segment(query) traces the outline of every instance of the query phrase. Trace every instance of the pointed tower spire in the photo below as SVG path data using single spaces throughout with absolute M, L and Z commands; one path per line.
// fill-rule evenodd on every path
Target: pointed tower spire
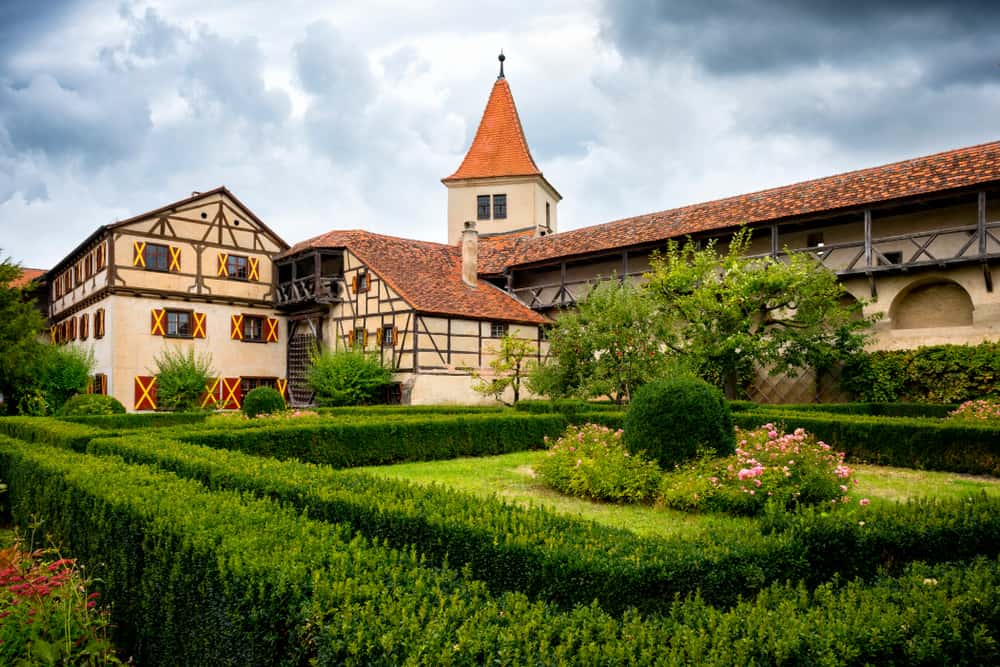
M 562 197 L 545 178 L 532 157 L 504 70 L 505 55 L 501 52 L 499 56 L 500 68 L 470 148 L 456 171 L 442 181 L 449 191 L 448 233 L 449 243 L 457 243 L 464 229 L 464 221 L 475 219 L 483 237 L 499 234 L 528 232 L 538 234 L 557 232 L 556 206 Z

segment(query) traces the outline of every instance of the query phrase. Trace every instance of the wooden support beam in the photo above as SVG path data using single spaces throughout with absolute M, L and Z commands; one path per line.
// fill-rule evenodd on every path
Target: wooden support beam
M 566 262 L 560 262 L 560 290 L 559 295 L 560 305 L 566 306 L 566 275 L 567 269 Z
M 866 268 L 872 268 L 872 218 L 870 209 L 864 209 L 864 240 L 865 262 Z
M 780 247 L 779 246 L 779 233 L 778 226 L 775 224 L 770 225 L 771 247 L 771 258 L 777 259 Z
M 983 265 L 983 270 L 985 286 L 988 293 L 993 293 L 993 286 L 992 275 L 990 267 L 988 263 L 984 261 L 982 267 Z
M 314 264 L 314 269 L 313 273 L 314 279 L 313 284 L 314 290 L 314 298 L 319 299 L 321 295 L 320 281 L 321 261 L 321 256 L 319 252 L 313 252 Z
M 622 267 L 621 280 L 623 281 L 628 277 L 629 271 L 628 251 L 626 250 L 622 252 Z
M 979 257 L 985 257 L 987 249 L 986 216 L 986 193 L 982 191 L 977 194 L 978 196 L 977 234 L 979 242 Z

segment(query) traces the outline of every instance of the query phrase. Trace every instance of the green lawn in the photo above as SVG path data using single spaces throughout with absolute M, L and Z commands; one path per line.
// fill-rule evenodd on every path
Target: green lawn
M 369 473 L 426 484 L 437 483 L 481 496 L 495 495 L 518 504 L 543 507 L 556 512 L 630 530 L 643 535 L 690 535 L 710 531 L 717 527 L 747 525 L 754 520 L 720 515 L 701 515 L 644 506 L 624 506 L 588 501 L 565 496 L 549 489 L 534 479 L 532 467 L 545 457 L 546 451 L 531 451 L 490 457 L 468 458 L 361 468 Z M 924 496 L 955 498 L 984 490 L 991 494 L 1000 494 L 1000 479 L 940 472 L 934 472 L 866 465 L 856 467 L 859 484 L 852 496 L 870 498 L 874 504 Z

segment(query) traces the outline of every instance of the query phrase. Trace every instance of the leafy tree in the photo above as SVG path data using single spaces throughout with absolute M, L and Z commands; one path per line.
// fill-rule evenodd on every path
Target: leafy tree
M 95 363 L 92 350 L 75 345 L 42 345 L 32 364 L 34 381 L 45 399 L 48 409 L 54 413 L 58 412 L 71 397 L 86 392 L 91 383 Z
M 356 405 L 374 402 L 386 385 L 390 383 L 392 371 L 382 364 L 377 354 L 365 354 L 362 350 L 314 351 L 311 357 L 306 379 L 308 384 L 316 393 L 317 404 L 321 406 L 335 406 Z
M 532 375 L 531 388 L 552 397 L 577 396 L 584 398 L 606 396 L 618 403 L 628 399 L 637 387 L 664 373 L 669 363 L 661 345 L 663 321 L 656 302 L 646 296 L 644 287 L 633 282 L 613 279 L 596 285 L 585 299 L 579 303 L 576 310 L 560 313 L 548 336 L 550 361 Z
M 44 345 L 39 339 L 45 324 L 44 319 L 30 300 L 25 289 L 12 286 L 12 282 L 21 276 L 21 269 L 7 257 L 0 261 L 0 391 L 3 395 L 7 406 L 16 405 L 22 396 L 36 386 L 36 380 L 33 375 L 35 362 Z
M 509 387 L 513 392 L 513 404 L 518 404 L 522 383 L 535 364 L 529 357 L 535 353 L 531 341 L 518 338 L 508 332 L 501 340 L 494 359 L 488 364 L 492 372 L 487 378 L 476 370 L 471 374 L 479 380 L 472 388 L 480 394 L 494 397 L 503 403 L 503 396 Z
M 862 304 L 849 298 L 833 272 L 823 267 L 808 253 L 787 252 L 785 259 L 746 258 L 751 239 L 749 227 L 735 234 L 725 255 L 718 252 L 714 240 L 702 248 L 690 241 L 682 245 L 671 240 L 665 252 L 653 255 L 650 272 L 646 276 L 648 288 L 668 329 L 664 342 L 673 350 L 688 357 L 701 376 L 723 388 L 728 398 L 735 398 L 738 387 L 752 376 L 756 365 L 776 374 L 808 367 L 822 370 L 861 351 L 873 319 L 861 317 Z
M 177 348 L 165 347 L 159 356 L 154 359 L 157 380 L 156 391 L 157 408 L 173 411 L 193 411 L 201 408 L 201 399 L 209 379 L 216 376 L 209 353 L 196 354 L 192 348 L 185 352 Z

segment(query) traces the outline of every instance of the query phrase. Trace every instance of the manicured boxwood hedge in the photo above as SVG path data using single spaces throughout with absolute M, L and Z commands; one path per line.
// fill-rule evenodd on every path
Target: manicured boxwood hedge
M 492 414 L 506 412 L 511 409 L 501 405 L 493 406 L 459 405 L 375 405 L 371 406 L 350 406 L 309 408 L 309 410 L 325 415 L 377 416 L 388 415 L 401 415 L 405 416 L 422 415 Z
M 823 413 L 874 416 L 944 418 L 958 406 L 951 404 L 908 403 L 825 403 L 803 404 L 757 404 L 745 401 L 732 401 L 730 403 L 732 411 L 754 409 L 760 409 L 774 411 L 799 411 Z
M 821 586 L 814 590 L 778 583 L 729 610 L 714 609 L 698 598 L 675 602 L 665 615 L 644 618 L 631 611 L 616 619 L 592 604 L 562 612 L 513 592 L 491 597 L 482 585 L 458 577 L 453 570 L 424 567 L 415 554 L 371 546 L 345 529 L 304 518 L 293 509 L 229 492 L 207 492 L 197 483 L 111 458 L 97 458 L 0 437 L 0 476 L 8 480 L 15 517 L 22 523 L 43 515 L 52 534 L 103 581 L 105 599 L 111 602 L 121 647 L 141 664 L 407 664 L 414 665 L 551 664 L 555 665 L 680 664 L 995 664 L 1000 656 L 1000 563 L 983 559 L 957 566 L 915 566 L 896 579 Z
M 320 466 L 262 458 L 159 439 L 130 437 L 93 440 L 88 452 L 117 455 L 134 462 L 152 464 L 199 481 L 211 488 L 244 490 L 283 501 L 329 522 L 344 522 L 367 537 L 400 547 L 412 544 L 432 562 L 471 567 L 472 574 L 496 591 L 515 590 L 565 606 L 598 600 L 607 611 L 619 612 L 628 607 L 664 611 L 676 594 L 686 594 L 700 588 L 706 602 L 732 605 L 738 597 L 785 578 L 817 584 L 837 574 L 872 577 L 878 567 L 896 568 L 914 559 L 938 561 L 996 553 L 1000 548 L 1000 499 L 979 498 L 968 502 L 920 502 L 865 512 L 866 527 L 859 526 L 857 516 L 815 513 L 794 522 L 770 521 L 766 538 L 749 529 L 725 531 L 706 538 L 651 539 L 592 523 L 564 518 L 539 509 L 530 510 L 437 487 L 428 487 Z M 826 550 L 833 542 L 852 549 Z
M 783 424 L 788 428 L 802 427 L 845 454 L 850 461 L 911 468 L 1000 476 L 1000 427 L 971 424 L 966 422 L 912 418 L 874 417 L 774 410 L 763 408 L 733 413 L 734 422 L 742 428 L 753 428 L 767 422 Z
M 126 430 L 153 428 L 160 428 L 179 425 L 196 425 L 204 422 L 212 412 L 202 411 L 201 412 L 175 413 L 137 413 L 118 415 L 71 416 L 59 417 L 61 421 L 83 424 L 105 429 Z
M 292 458 L 341 468 L 388 463 L 498 454 L 544 447 L 544 436 L 557 437 L 568 423 L 561 415 L 521 415 L 508 413 L 495 415 L 463 415 L 353 421 L 325 420 L 298 424 L 294 421 L 267 423 L 261 427 L 238 430 L 195 430 L 185 433 L 171 432 L 184 441 L 282 459 Z
M 552 413 L 559 413 L 569 415 L 573 415 L 581 413 L 590 413 L 606 411 L 619 412 L 623 410 L 623 406 L 610 402 L 587 401 L 576 399 L 536 400 L 521 400 L 513 407 L 519 411 L 539 414 Z
M 42 442 L 82 451 L 90 440 L 95 437 L 109 435 L 109 433 L 93 426 L 66 422 L 60 419 L 41 417 L 2 417 L 0 421 L 0 433 L 27 442 Z

